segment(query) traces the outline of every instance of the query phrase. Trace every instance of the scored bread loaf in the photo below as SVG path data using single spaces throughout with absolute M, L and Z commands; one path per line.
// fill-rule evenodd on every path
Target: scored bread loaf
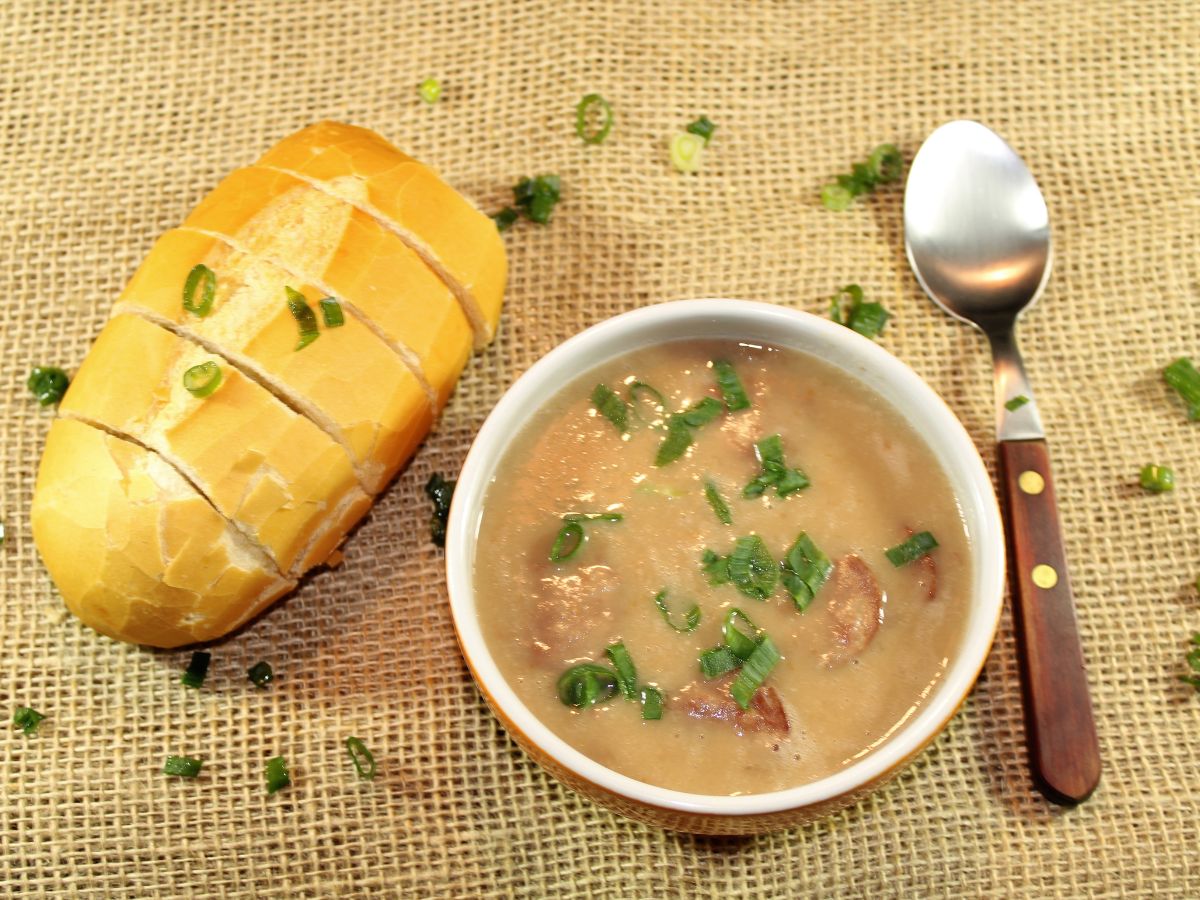
M 285 139 L 253 166 L 234 171 L 198 205 L 181 226 L 160 237 L 121 295 L 63 399 L 39 468 L 32 509 L 34 541 L 67 606 L 85 623 L 113 638 L 163 647 L 213 640 L 241 625 L 294 587 L 301 575 L 326 561 L 418 446 L 447 400 L 472 350 L 491 340 L 497 329 L 507 268 L 503 245 L 493 222 L 424 167 L 367 129 L 322 122 Z M 184 283 L 198 266 L 213 274 L 212 306 L 203 309 L 204 277 L 186 305 Z M 221 373 L 215 392 L 205 395 L 184 374 L 202 364 Z M 302 311 L 288 305 L 301 295 L 318 325 L 318 338 L 300 341 Z M 338 316 L 321 321 L 327 299 Z

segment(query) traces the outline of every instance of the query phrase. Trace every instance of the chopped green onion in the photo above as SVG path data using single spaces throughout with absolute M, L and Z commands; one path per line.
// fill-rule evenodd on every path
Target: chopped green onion
M 426 79 L 419 85 L 418 92 L 421 99 L 426 103 L 430 105 L 436 104 L 440 99 L 442 92 L 442 87 L 440 83 L 437 79 L 431 77 Z
M 576 108 L 576 133 L 585 144 L 600 144 L 606 139 L 613 125 L 614 117 L 612 107 L 601 95 L 592 93 L 583 97 Z M 589 128 L 589 119 L 594 111 L 600 115 L 600 124 L 594 128 Z
M 726 409 L 731 412 L 751 408 L 751 403 L 741 382 L 731 363 L 723 360 L 717 360 L 712 364 L 718 385 L 722 393 Z
M 269 759 L 266 765 L 266 778 L 268 794 L 272 794 L 291 785 L 291 780 L 287 765 L 284 757 L 279 756 Z
M 708 578 L 710 584 L 715 585 L 724 584 L 730 582 L 729 567 L 729 557 L 720 555 L 707 547 L 702 554 L 702 571 Z
M 717 487 L 713 481 L 709 480 L 705 484 L 705 496 L 714 513 L 721 522 L 726 525 L 732 525 L 732 517 L 730 509 L 721 496 Z
M 1017 395 L 1006 401 L 1004 405 L 1007 410 L 1011 412 L 1014 412 L 1030 402 L 1029 398 L 1024 395 Z
M 609 668 L 593 663 L 586 663 L 569 668 L 557 681 L 557 694 L 563 704 L 579 708 L 586 708 L 610 699 L 618 692 L 617 676 Z
M 300 336 L 295 350 L 300 350 L 309 345 L 319 337 L 319 331 L 314 311 L 309 307 L 303 294 L 290 287 L 285 286 L 288 307 L 291 313 L 298 323 Z
M 718 677 L 736 669 L 741 665 L 742 661 L 729 647 L 722 645 L 702 651 L 699 657 L 699 664 L 701 671 L 705 678 L 710 679 Z
M 697 403 L 677 415 L 690 427 L 697 428 L 709 423 L 723 413 L 722 403 L 711 397 L 704 397 Z
M 45 406 L 56 404 L 61 400 L 69 385 L 69 378 L 61 367 L 33 367 L 26 384 L 40 405 Z
M 725 646 L 740 660 L 745 660 L 751 655 L 761 639 L 762 631 L 743 611 L 737 608 L 733 608 L 728 611 L 722 625 L 722 633 Z M 737 623 L 740 618 L 751 631 L 750 635 L 739 629 Z
M 563 521 L 570 522 L 600 521 L 609 522 L 621 522 L 624 518 L 624 514 L 617 512 L 604 512 L 602 513 L 570 513 L 563 516 Z
M 373 779 L 377 773 L 376 763 L 373 755 L 359 738 L 351 736 L 347 738 L 346 743 L 347 750 L 358 775 L 360 779 L 368 780 Z
M 663 693 L 653 686 L 645 685 L 641 687 L 639 697 L 642 709 L 642 720 L 661 720 L 664 702 Z
M 743 488 L 743 497 L 750 499 L 760 496 L 770 487 L 774 487 L 778 496 L 785 497 L 794 492 L 809 487 L 811 482 L 801 469 L 787 467 L 784 457 L 781 436 L 776 434 L 756 442 L 755 451 L 761 465 L 761 473 Z
M 627 388 L 628 404 L 636 418 L 648 425 L 661 424 L 665 411 L 665 400 L 662 394 L 651 386 L 639 381 L 635 381 Z M 647 419 L 642 412 L 642 407 L 647 406 L 647 400 L 655 415 Z
M 768 676 L 781 659 L 779 652 L 768 636 L 764 636 L 744 663 L 740 672 L 730 689 L 730 694 L 743 710 L 748 709 L 755 694 Z
M 849 208 L 855 198 L 855 194 L 839 184 L 829 184 L 822 187 L 820 194 L 822 205 L 833 211 L 843 211 Z
M 685 130 L 690 133 L 701 137 L 706 145 L 710 142 L 717 126 L 713 123 L 705 116 L 701 116 L 686 126 Z
M 912 535 L 908 540 L 885 551 L 886 556 L 895 567 L 903 566 L 927 555 L 930 551 L 939 545 L 931 532 L 926 531 Z
M 549 560 L 553 562 L 561 562 L 572 558 L 581 548 L 584 542 L 584 530 L 577 520 L 564 523 L 558 532 L 549 554 Z
M 260 661 L 249 668 L 247 672 L 248 678 L 256 687 L 264 687 L 272 681 L 274 677 L 272 667 L 267 661 Z
M 755 534 L 737 538 L 734 549 L 729 558 L 729 572 L 730 580 L 741 593 L 751 598 L 764 600 L 774 592 L 779 578 L 779 570 L 776 563 L 760 537 Z
M 636 669 L 631 657 L 623 643 L 619 642 L 608 646 L 605 652 L 612 664 L 616 674 L 617 686 L 627 699 L 635 700 L 638 696 L 637 678 Z
M 671 163 L 678 171 L 686 173 L 696 172 L 700 167 L 706 142 L 700 135 L 685 131 L 675 134 L 672 138 L 669 146 Z
M 654 603 L 659 610 L 665 622 L 674 630 L 679 633 L 690 633 L 697 628 L 701 620 L 701 610 L 697 604 L 693 604 L 687 612 L 684 626 L 679 626 L 673 621 L 667 603 L 668 592 L 665 588 L 654 596 Z
M 1174 490 L 1175 486 L 1175 476 L 1173 470 L 1169 467 L 1150 464 L 1145 466 L 1141 469 L 1139 478 L 1141 486 L 1147 491 L 1155 493 L 1161 493 Z
M 191 270 L 185 280 L 182 297 L 183 309 L 199 317 L 205 317 L 210 313 L 214 302 L 216 285 L 216 277 L 212 269 L 203 264 L 197 264 Z M 198 288 L 202 289 L 200 302 L 196 302 L 195 296 Z
M 440 473 L 433 473 L 425 484 L 424 491 L 433 504 L 434 510 L 431 520 L 431 540 L 438 547 L 445 547 L 446 530 L 450 508 L 457 481 L 445 479 Z
M 792 598 L 797 611 L 803 612 L 813 600 L 816 593 L 828 579 L 834 568 L 829 558 L 819 550 L 805 532 L 801 532 L 796 541 L 782 562 L 781 581 Z
M 332 297 L 325 297 L 318 302 L 321 310 L 324 323 L 327 328 L 334 328 L 343 326 L 345 321 L 343 310 L 339 301 Z
M 890 183 L 897 181 L 903 173 L 903 158 L 898 149 L 892 144 L 883 144 L 876 147 L 869 156 L 866 165 L 867 172 L 874 185 Z
M 168 756 L 165 761 L 162 772 L 164 775 L 188 778 L 194 778 L 198 776 L 203 764 L 202 760 L 195 758 L 183 756 Z
M 598 412 L 611 422 L 618 432 L 623 433 L 628 430 L 628 407 L 622 399 L 606 385 L 601 383 L 596 385 L 590 396 L 591 402 Z
M 507 230 L 517 221 L 519 214 L 514 208 L 507 206 L 496 213 L 489 215 L 494 222 L 499 232 L 503 232 Z
M 874 338 L 881 334 L 891 314 L 878 302 L 864 302 L 864 295 L 861 287 L 856 284 L 848 284 L 839 289 L 831 300 L 831 317 L 834 322 L 846 326 L 868 338 Z
M 1200 693 L 1200 632 L 1194 632 L 1191 637 L 1191 646 L 1186 656 L 1186 661 L 1193 674 L 1179 676 L 1180 680 L 1191 685 Z
M 34 734 L 37 730 L 40 722 L 44 720 L 46 716 L 29 707 L 19 706 L 14 712 L 12 720 L 14 727 L 21 729 L 23 734 L 28 736 Z
M 1169 364 L 1163 371 L 1164 380 L 1175 390 L 1188 406 L 1188 419 L 1194 421 L 1200 420 L 1200 373 L 1188 358 L 1182 357 Z
M 870 154 L 866 162 L 853 164 L 851 174 L 837 176 L 836 183 L 825 185 L 821 191 L 821 201 L 826 208 L 837 211 L 847 209 L 856 197 L 874 190 L 877 185 L 898 181 L 903 172 L 903 157 L 893 144 L 883 144 L 876 147 Z
M 196 651 L 192 655 L 187 668 L 180 678 L 180 683 L 191 688 L 199 688 L 205 680 L 211 659 L 211 654 L 203 651 Z
M 543 175 L 533 178 L 523 178 L 513 187 L 515 206 L 521 209 L 530 220 L 543 225 L 548 223 L 555 207 L 561 198 L 561 181 L 558 175 Z
M 667 422 L 667 434 L 660 446 L 655 459 L 655 465 L 660 467 L 680 459 L 693 442 L 693 431 L 712 421 L 723 412 L 723 405 L 713 397 L 704 397 L 702 400 L 685 410 L 670 416 Z
M 213 361 L 208 361 L 186 369 L 182 381 L 186 390 L 197 398 L 204 398 L 210 396 L 219 387 L 223 380 L 223 373 L 219 366 Z

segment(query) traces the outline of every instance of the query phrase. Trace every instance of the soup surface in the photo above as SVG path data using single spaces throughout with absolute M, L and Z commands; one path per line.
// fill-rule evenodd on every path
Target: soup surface
M 944 674 L 965 632 L 972 575 L 967 534 L 956 499 L 931 450 L 894 409 L 842 371 L 798 351 L 719 341 L 683 341 L 640 350 L 596 368 L 562 388 L 531 420 L 510 447 L 485 498 L 474 565 L 477 610 L 489 649 L 516 694 L 555 734 L 597 762 L 639 780 L 667 788 L 706 794 L 751 794 L 798 786 L 835 772 L 876 749 L 916 712 Z M 638 698 L 615 695 L 578 708 L 560 699 L 559 676 L 589 662 L 614 670 L 605 648 L 621 642 L 636 668 Z M 697 660 L 708 649 L 760 649 L 764 635 L 781 657 L 755 691 L 753 676 L 770 654 L 710 654 L 713 667 L 737 665 L 725 674 L 706 679 Z M 731 411 L 714 369 L 714 361 L 731 363 L 751 405 Z M 896 567 L 884 552 L 927 531 L 939 546 Z M 645 719 L 640 695 L 643 685 L 657 688 L 663 697 L 661 719 Z M 564 515 L 618 513 L 620 520 L 588 519 L 576 522 L 585 538 L 572 555 L 575 533 Z M 764 466 L 759 457 L 777 458 L 759 441 L 779 434 L 784 466 Z M 807 596 L 782 567 L 790 560 L 816 589 L 802 612 Z M 692 439 L 680 458 L 655 465 L 665 440 L 679 446 Z M 694 425 L 667 426 L 671 415 L 702 404 Z M 732 622 L 749 644 L 722 630 L 733 608 L 745 614 Z M 621 402 L 593 400 L 596 385 L 605 384 Z M 757 535 L 771 560 L 746 559 L 756 542 Z M 730 525 L 720 519 L 709 485 L 727 506 Z M 624 432 L 596 406 L 617 417 L 629 398 Z M 802 531 L 812 544 L 798 557 L 790 552 Z M 745 497 L 747 486 L 765 473 L 760 496 Z M 587 678 L 576 678 L 574 698 L 586 696 Z M 664 592 L 669 622 L 654 600 Z M 733 697 L 739 679 L 745 708 Z M 610 684 L 603 674 L 589 686 Z

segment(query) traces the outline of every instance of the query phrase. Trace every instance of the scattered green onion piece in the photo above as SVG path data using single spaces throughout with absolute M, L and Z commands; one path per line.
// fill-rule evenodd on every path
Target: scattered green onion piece
M 797 611 L 802 612 L 810 605 L 816 593 L 828 579 L 833 570 L 833 565 L 829 558 L 819 550 L 805 532 L 801 532 L 796 541 L 782 562 L 781 581 L 792 598 Z
M 1146 490 L 1153 493 L 1161 493 L 1174 490 L 1175 486 L 1175 476 L 1173 470 L 1169 467 L 1150 464 L 1143 467 L 1140 472 L 1139 480 L 1142 487 Z
M 687 612 L 684 626 L 677 625 L 673 620 L 667 604 L 668 591 L 664 588 L 654 596 L 654 603 L 659 610 L 665 622 L 674 630 L 679 633 L 690 633 L 697 628 L 701 620 L 701 610 L 697 604 L 693 604 Z
M 1164 380 L 1175 390 L 1188 406 L 1188 418 L 1192 421 L 1200 421 L 1200 373 L 1188 358 L 1182 357 L 1169 364 L 1163 371 Z
M 266 765 L 266 778 L 268 794 L 272 794 L 291 785 L 291 780 L 285 757 L 279 756 L 269 759 Z
M 931 532 L 926 531 L 912 535 L 908 540 L 885 551 L 886 556 L 895 567 L 903 566 L 927 555 L 930 551 L 939 545 Z
M 1179 675 L 1180 680 L 1192 686 L 1196 691 L 1200 693 L 1200 632 L 1194 632 L 1191 637 L 1191 645 L 1186 656 L 1186 661 L 1193 674 Z
M 704 397 L 695 404 L 677 415 L 686 424 L 692 428 L 697 428 L 709 423 L 722 414 L 723 410 L 721 402 L 712 397 Z
M 628 429 L 628 408 L 625 402 L 605 384 L 601 383 L 596 385 L 590 396 L 591 402 L 598 412 L 611 422 L 614 427 L 621 433 L 625 433 Z
M 188 778 L 196 778 L 200 773 L 203 763 L 201 759 L 183 756 L 168 756 L 165 761 L 162 772 L 164 775 Z
M 732 517 L 730 509 L 721 496 L 717 487 L 713 481 L 709 480 L 705 484 L 705 496 L 714 513 L 721 522 L 726 525 L 732 525 Z
M 344 313 L 341 305 L 339 301 L 332 297 L 325 297 L 318 302 L 321 310 L 324 323 L 327 328 L 334 328 L 343 326 L 345 322 Z
M 719 387 L 722 393 L 726 409 L 731 412 L 751 408 L 751 403 L 739 378 L 731 363 L 723 360 L 716 360 L 713 364 L 714 373 Z
M 346 743 L 347 750 L 358 775 L 360 779 L 369 780 L 375 777 L 377 770 L 376 763 L 373 755 L 359 738 L 351 736 L 347 738 Z
M 752 654 L 762 635 L 762 630 L 741 610 L 737 608 L 731 608 L 727 613 L 722 624 L 722 633 L 725 646 L 740 660 L 745 660 Z M 750 630 L 750 635 L 740 629 L 737 623 L 740 618 Z
M 274 678 L 272 666 L 267 661 L 260 661 L 249 668 L 247 672 L 248 678 L 256 687 L 264 687 L 270 683 Z
M 605 652 L 612 664 L 616 674 L 617 686 L 627 699 L 635 700 L 638 696 L 637 676 L 636 669 L 631 657 L 623 643 L 619 642 L 608 646 Z
M 678 171 L 686 173 L 696 172 L 700 167 L 706 142 L 704 138 L 697 134 L 685 131 L 675 134 L 672 138 L 669 146 L 671 163 Z
M 750 499 L 760 496 L 770 487 L 775 487 L 778 496 L 783 497 L 802 489 L 809 487 L 811 482 L 801 469 L 787 467 L 784 457 L 781 436 L 777 434 L 760 440 L 755 445 L 755 451 L 761 465 L 761 473 L 743 488 L 743 497 Z
M 33 367 L 27 382 L 27 386 L 41 406 L 46 406 L 59 403 L 68 388 L 69 378 L 60 367 Z
M 553 562 L 561 562 L 572 558 L 581 548 L 584 542 L 584 530 L 577 520 L 564 523 L 558 532 L 549 554 L 549 560 Z
M 701 116 L 686 126 L 685 130 L 690 133 L 699 136 L 704 140 L 706 147 L 710 141 L 717 126 L 713 123 L 705 116 Z
M 564 522 L 581 522 L 590 521 L 621 522 L 624 518 L 624 514 L 617 512 L 605 512 L 601 513 L 570 513 L 563 516 Z
M 592 93 L 583 97 L 576 108 L 576 133 L 585 144 L 600 144 L 606 139 L 611 130 L 614 120 L 612 107 L 601 95 Z M 600 125 L 594 129 L 589 128 L 589 119 L 594 110 L 601 115 Z
M 627 389 L 628 404 L 634 416 L 645 424 L 650 425 L 661 424 L 665 413 L 666 404 L 663 395 L 653 387 L 640 381 L 634 381 Z M 646 418 L 640 409 L 647 405 L 647 400 L 652 407 L 655 414 L 650 418 Z
M 192 654 L 189 664 L 180 679 L 180 683 L 190 688 L 200 688 L 205 680 L 211 660 L 211 654 L 203 651 L 197 651 Z
M 874 338 L 881 334 L 891 314 L 878 302 L 865 302 L 862 288 L 856 284 L 849 284 L 840 288 L 831 300 L 831 317 L 834 322 L 846 326 L 868 338 Z
M 561 198 L 561 181 L 558 175 L 543 175 L 533 178 L 523 178 L 513 188 L 515 206 L 522 210 L 530 220 L 543 225 L 548 223 L 555 207 Z
M 866 165 L 867 172 L 875 185 L 896 182 L 903 173 L 903 157 L 896 146 L 890 143 L 877 146 L 868 157 Z
M 684 411 L 671 415 L 667 421 L 667 434 L 656 453 L 655 465 L 660 467 L 675 461 L 683 456 L 694 440 L 693 434 L 694 430 L 710 422 L 724 411 L 721 402 L 712 397 L 706 397 Z
M 191 269 L 185 281 L 182 295 L 183 309 L 199 317 L 205 317 L 210 313 L 215 299 L 216 279 L 215 273 L 204 264 L 198 264 Z M 197 303 L 195 297 L 198 287 L 201 292 L 201 300 Z
M 30 707 L 18 706 L 14 712 L 12 721 L 15 728 L 20 728 L 23 734 L 27 736 L 36 733 L 40 723 L 47 717 Z
M 702 651 L 699 657 L 699 666 L 704 677 L 708 679 L 716 678 L 736 669 L 742 664 L 742 660 L 734 654 L 729 647 L 722 645 Z
M 1011 412 L 1014 412 L 1030 402 L 1029 398 L 1024 395 L 1017 395 L 1006 401 L 1004 405 L 1007 410 Z
M 748 709 L 755 694 L 781 659 L 779 652 L 768 636 L 764 636 L 744 663 L 740 672 L 730 689 L 730 694 L 743 710 Z
M 642 707 L 642 719 L 648 721 L 662 719 L 664 700 L 662 692 L 653 686 L 646 685 L 641 687 L 639 699 Z
M 292 288 L 285 286 L 288 308 L 298 323 L 300 335 L 299 340 L 295 348 L 298 351 L 309 345 L 319 337 L 319 330 L 314 312 L 308 305 L 304 295 Z
M 507 230 L 517 221 L 519 214 L 514 208 L 507 206 L 498 212 L 490 215 L 490 218 L 495 222 L 498 232 L 503 232 Z
M 426 79 L 419 85 L 418 92 L 421 99 L 426 103 L 430 105 L 436 104 L 440 99 L 442 92 L 442 87 L 440 83 L 437 79 L 431 77 Z
M 578 708 L 586 708 L 608 700 L 616 694 L 618 689 L 617 676 L 606 667 L 592 663 L 585 663 L 568 669 L 557 681 L 557 693 L 560 701 L 566 705 Z
M 706 548 L 702 555 L 702 571 L 707 577 L 711 585 L 720 585 L 730 582 L 729 565 L 729 557 L 720 555 L 711 550 Z
M 734 549 L 729 558 L 729 570 L 730 580 L 743 595 L 756 599 L 764 600 L 774 592 L 779 578 L 779 568 L 761 538 L 756 535 L 747 535 L 737 539 Z
M 837 211 L 847 209 L 856 197 L 874 190 L 877 185 L 898 181 L 903 172 L 903 157 L 893 144 L 881 144 L 873 150 L 865 163 L 857 163 L 852 166 L 851 173 L 837 176 L 836 183 L 825 185 L 821 191 L 821 201 L 826 208 Z
M 433 504 L 434 510 L 431 520 L 431 540 L 438 547 L 445 547 L 446 530 L 450 508 L 457 481 L 445 479 L 440 473 L 433 473 L 425 484 L 424 491 Z
M 838 184 L 829 184 L 822 187 L 820 194 L 822 204 L 828 209 L 834 211 L 843 211 L 849 208 L 856 196 L 850 190 Z
M 223 372 L 213 360 L 188 368 L 183 375 L 183 385 L 187 391 L 197 398 L 204 398 L 210 396 L 219 387 L 223 380 Z

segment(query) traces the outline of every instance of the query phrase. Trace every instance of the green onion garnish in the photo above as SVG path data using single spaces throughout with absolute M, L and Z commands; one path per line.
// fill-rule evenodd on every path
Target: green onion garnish
M 701 620 L 701 610 L 697 604 L 693 604 L 687 612 L 684 626 L 677 625 L 673 620 L 667 604 L 668 592 L 665 588 L 654 596 L 654 603 L 659 610 L 665 622 L 674 630 L 679 633 L 690 633 L 697 628 Z
M 1200 693 L 1200 632 L 1194 632 L 1191 637 L 1191 646 L 1186 656 L 1186 662 L 1193 673 L 1179 676 L 1180 680 L 1191 685 Z
M 636 669 L 631 657 L 623 643 L 619 642 L 609 645 L 604 652 L 612 664 L 616 674 L 617 686 L 627 699 L 634 700 L 638 698 L 638 690 Z
M 215 297 L 216 281 L 215 273 L 204 264 L 197 264 L 190 271 L 185 281 L 182 298 L 184 309 L 199 317 L 207 316 L 211 311 Z M 201 292 L 200 302 L 196 302 L 195 295 L 199 287 Z
M 249 668 L 247 672 L 248 678 L 256 687 L 264 687 L 274 679 L 272 666 L 267 661 L 260 661 Z
M 56 404 L 61 400 L 69 385 L 69 378 L 61 367 L 33 367 L 26 384 L 40 405 L 45 406 Z
M 645 424 L 650 425 L 661 424 L 665 411 L 665 400 L 662 394 L 651 386 L 639 381 L 635 381 L 627 388 L 628 404 L 634 416 Z M 642 410 L 646 405 L 650 407 L 653 414 L 648 418 L 643 414 Z
M 699 666 L 705 678 L 710 679 L 718 677 L 736 669 L 741 665 L 742 661 L 729 647 L 722 645 L 702 651 L 699 657 Z
M 720 555 L 711 550 L 706 548 L 702 555 L 702 571 L 707 577 L 711 585 L 720 585 L 730 582 L 729 567 L 729 557 Z
M 622 399 L 606 385 L 601 383 L 596 385 L 590 396 L 591 402 L 598 412 L 611 422 L 618 432 L 623 433 L 628 430 L 628 407 Z
M 203 651 L 196 651 L 192 655 L 187 668 L 180 678 L 180 683 L 191 688 L 199 688 L 205 680 L 211 659 L 211 654 Z
M 669 417 L 666 424 L 667 434 L 660 446 L 654 464 L 661 467 L 675 461 L 683 456 L 694 440 L 693 432 L 714 419 L 723 412 L 723 406 L 721 402 L 712 397 L 704 397 L 702 400 L 685 410 Z
M 722 633 L 725 646 L 740 660 L 745 660 L 751 655 L 761 639 L 762 631 L 743 611 L 737 608 L 733 608 L 728 611 L 722 625 Z M 750 635 L 739 629 L 737 623 L 740 618 L 750 630 Z
M 730 580 L 741 593 L 751 598 L 764 600 L 774 592 L 779 578 L 779 570 L 776 563 L 760 537 L 756 535 L 738 537 L 728 563 Z
M 204 398 L 209 396 L 221 385 L 223 378 L 223 372 L 213 360 L 188 368 L 184 373 L 182 381 L 186 390 L 197 398 Z
M 697 428 L 709 423 L 723 413 L 722 403 L 711 397 L 704 397 L 697 403 L 680 413 L 676 414 L 676 418 L 680 418 L 685 424 L 692 428 Z
M 900 567 L 912 562 L 926 555 L 939 544 L 930 532 L 924 531 L 913 535 L 906 541 L 885 551 L 886 556 L 895 567 Z
M 713 364 L 714 373 L 723 397 L 726 409 L 731 412 L 751 408 L 751 403 L 741 382 L 731 363 L 723 360 L 715 360 Z
M 425 79 L 419 86 L 418 91 L 420 98 L 426 103 L 430 105 L 436 104 L 439 100 L 442 93 L 442 87 L 440 83 L 437 79 L 431 77 Z
M 203 763 L 201 759 L 183 756 L 168 756 L 165 761 L 162 772 L 164 775 L 191 778 L 197 777 L 201 770 Z
M 1175 490 L 1175 476 L 1173 470 L 1169 467 L 1150 464 L 1143 467 L 1140 472 L 1139 480 L 1142 487 L 1149 492 L 1160 493 Z
M 498 212 L 490 215 L 490 218 L 494 221 L 499 232 L 503 232 L 509 229 L 516 221 L 519 215 L 516 209 L 506 206 Z
M 319 337 L 319 330 L 314 312 L 308 305 L 304 295 L 290 287 L 285 286 L 288 308 L 298 323 L 300 336 L 295 350 L 300 350 L 309 345 Z
M 820 197 L 822 204 L 828 209 L 835 211 L 843 211 L 851 205 L 856 195 L 846 188 L 838 184 L 829 184 L 822 187 Z
M 563 704 L 579 708 L 586 708 L 607 700 L 614 696 L 618 691 L 617 677 L 609 668 L 593 663 L 585 663 L 568 669 L 557 681 L 557 694 Z
M 698 170 L 702 161 L 704 148 L 706 144 L 705 138 L 697 134 L 685 131 L 675 134 L 672 138 L 669 146 L 671 163 L 678 171 L 686 173 L 694 172 Z
M 898 149 L 893 144 L 883 144 L 876 147 L 870 154 L 866 162 L 854 164 L 851 173 L 837 176 L 836 183 L 824 186 L 821 191 L 821 199 L 826 208 L 839 211 L 848 208 L 856 197 L 874 190 L 877 185 L 898 181 L 903 171 L 903 159 Z
M 1004 405 L 1007 410 L 1011 412 L 1014 412 L 1030 402 L 1029 398 L 1024 395 L 1017 395 L 1006 401 Z
M 893 144 L 883 144 L 876 147 L 870 154 L 866 163 L 867 173 L 875 185 L 896 182 L 903 173 L 903 159 L 898 149 Z
M 425 484 L 424 491 L 433 504 L 434 510 L 431 520 L 431 539 L 436 546 L 445 547 L 446 530 L 450 508 L 457 481 L 445 479 L 440 473 L 433 473 Z
M 782 563 L 781 581 L 793 600 L 797 611 L 803 612 L 812 601 L 816 593 L 827 580 L 834 568 L 828 557 L 819 550 L 805 532 L 801 532 L 793 546 L 785 557 Z
M 705 484 L 705 496 L 714 513 L 721 522 L 726 525 L 732 525 L 732 517 L 730 509 L 721 496 L 717 487 L 713 481 L 709 480 Z
M 1200 373 L 1188 358 L 1181 357 L 1170 364 L 1163 371 L 1164 380 L 1175 390 L 1188 406 L 1188 419 L 1194 421 L 1200 420 Z
M 686 126 L 685 130 L 690 133 L 701 137 L 706 145 L 710 142 L 717 126 L 713 123 L 705 116 L 701 116 Z
M 291 785 L 291 780 L 287 765 L 284 757 L 278 756 L 268 760 L 266 766 L 266 778 L 268 794 L 272 794 Z
M 21 729 L 24 735 L 32 735 L 37 731 L 39 723 L 47 717 L 30 707 L 21 706 L 16 708 L 12 719 L 14 727 Z
M 321 310 L 324 323 L 327 328 L 334 328 L 343 326 L 345 321 L 342 307 L 339 301 L 332 297 L 325 297 L 318 302 Z
M 848 284 L 839 289 L 831 300 L 831 317 L 834 322 L 846 326 L 868 338 L 874 338 L 881 334 L 891 314 L 878 302 L 864 302 L 864 292 L 858 284 Z
M 744 487 L 742 495 L 746 498 L 754 498 L 760 496 L 770 487 L 775 487 L 778 496 L 785 497 L 794 492 L 808 487 L 811 482 L 801 469 L 787 467 L 784 457 L 781 436 L 777 434 L 758 441 L 755 445 L 755 451 L 761 465 L 761 473 Z
M 642 720 L 661 720 L 664 700 L 662 692 L 652 686 L 646 685 L 641 687 L 639 697 L 642 709 Z
M 374 778 L 377 770 L 375 760 L 373 755 L 359 738 L 351 736 L 347 738 L 346 743 L 347 750 L 358 775 L 361 779 L 369 780 Z
M 549 554 L 549 560 L 553 562 L 561 562 L 572 558 L 581 548 L 584 542 L 584 530 L 577 520 L 564 523 L 558 532 Z
M 515 206 L 524 212 L 527 218 L 539 224 L 547 224 L 557 203 L 561 197 L 561 181 L 558 175 L 543 175 L 533 178 L 523 178 L 513 188 Z
M 614 118 L 611 106 L 601 95 L 592 93 L 583 97 L 576 108 L 576 133 L 585 144 L 600 144 L 606 139 L 613 125 Z M 598 114 L 600 121 L 599 125 L 593 128 L 589 127 L 589 120 L 593 113 Z
M 770 673 L 780 660 L 781 656 L 769 637 L 764 636 L 744 663 L 740 672 L 730 689 L 730 694 L 743 710 L 748 709 L 755 694 Z
M 624 514 L 617 512 L 604 512 L 602 513 L 570 513 L 563 516 L 563 520 L 567 522 L 583 522 L 590 521 L 621 522 L 624 518 Z

